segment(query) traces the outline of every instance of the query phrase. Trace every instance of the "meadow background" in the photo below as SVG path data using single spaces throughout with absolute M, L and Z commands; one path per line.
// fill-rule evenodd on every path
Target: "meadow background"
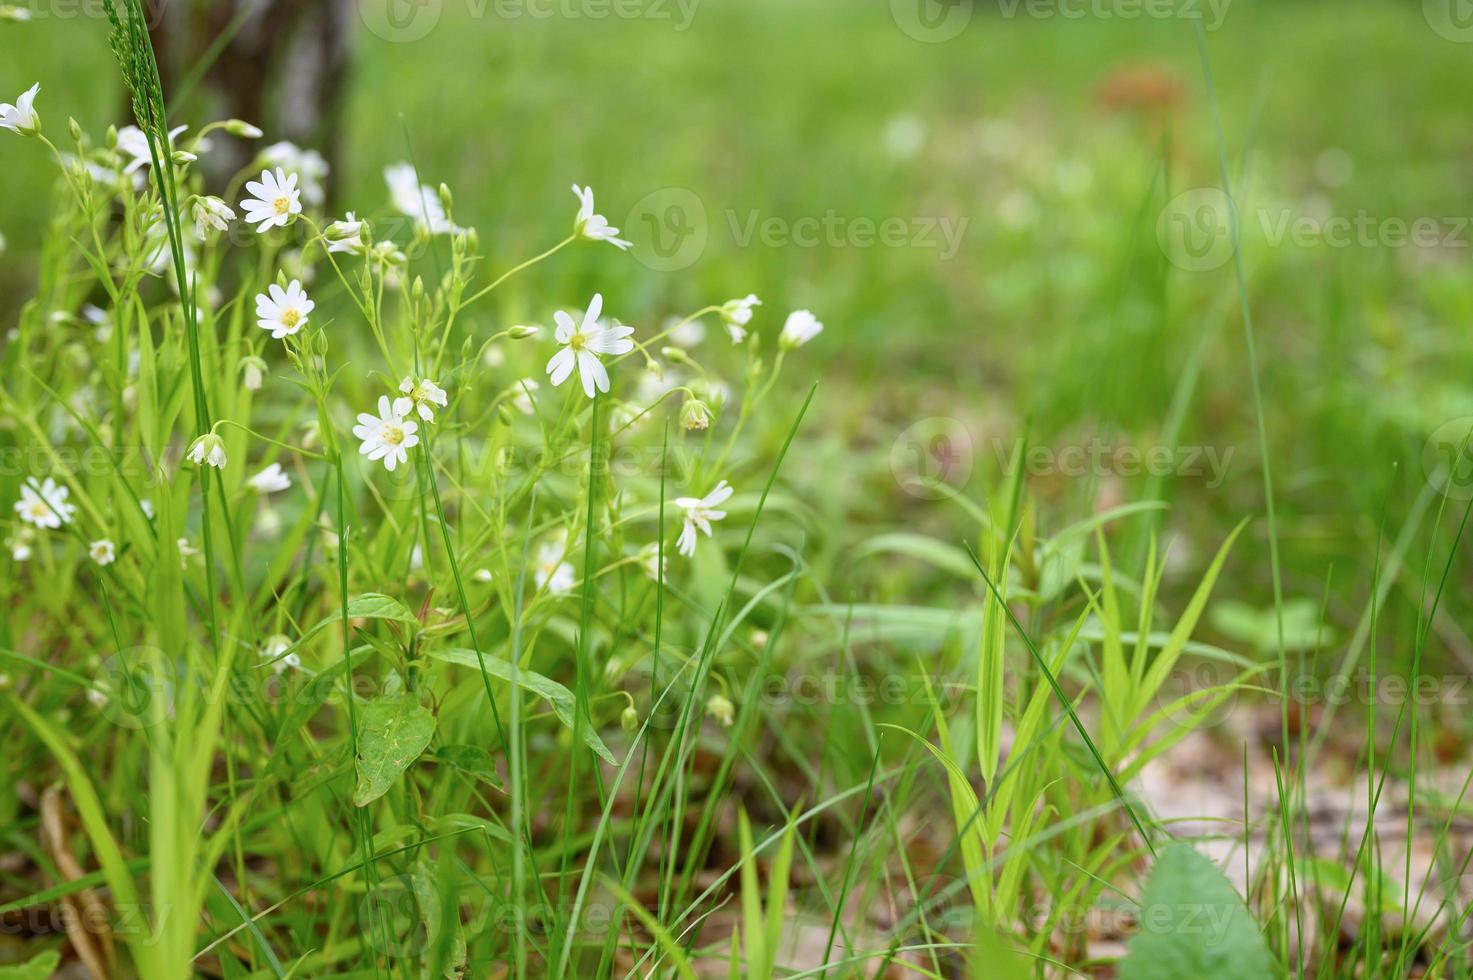
M 570 212 L 569 183 L 596 187 L 601 211 L 636 242 L 632 261 L 611 262 L 603 249 L 571 249 L 510 282 L 476 310 L 466 329 L 483 336 L 603 292 L 621 319 L 649 334 L 694 308 L 755 292 L 770 332 L 789 309 L 812 308 L 828 329 L 787 366 L 776 410 L 737 455 L 762 473 L 813 381 L 818 383 L 764 533 L 802 544 L 806 572 L 795 588 L 801 647 L 787 658 L 814 671 L 850 650 L 846 604 L 866 671 L 952 664 L 945 628 L 984 598 L 982 586 L 915 543 L 974 541 L 976 515 L 918 490 L 914 476 L 936 477 L 981 506 L 1008 485 L 1022 439 L 1032 526 L 1042 538 L 1116 507 L 1161 500 L 1111 527 L 1110 546 L 1123 567 L 1139 570 L 1153 533 L 1171 545 L 1159 598 L 1172 611 L 1185 606 L 1219 547 L 1247 517 L 1194 640 L 1265 665 L 1279 656 L 1264 464 L 1272 466 L 1286 651 L 1303 677 L 1322 679 L 1376 651 L 1381 672 L 1431 675 L 1445 699 L 1426 706 L 1437 758 L 1457 777 L 1467 772 L 1470 564 L 1453 548 L 1473 485 L 1461 444 L 1473 423 L 1473 358 L 1466 337 L 1473 306 L 1472 38 L 1439 2 L 1231 2 L 1202 16 L 1123 17 L 1124 0 L 1091 4 L 1079 18 L 1050 5 L 959 5 L 956 36 L 927 35 L 904 2 L 696 0 L 598 19 L 577 3 L 550 17 L 450 1 L 422 6 L 414 29 L 385 28 L 379 5 L 362 3 L 340 150 L 329 186 L 333 212 L 384 200 L 383 165 L 413 158 L 425 182 L 453 187 L 457 221 L 477 228 L 488 268 L 506 268 L 550 245 L 548 216 Z M 54 134 L 70 114 L 91 134 L 127 120 L 100 10 L 49 4 L 26 24 L 0 24 L 0 96 L 41 81 L 41 116 Z M 54 167 L 31 147 L 8 139 L 0 149 L 0 325 L 11 326 L 31 292 L 58 187 Z M 1238 748 L 1251 741 L 1260 789 L 1291 725 L 1278 700 L 1242 694 L 1205 731 L 1217 747 L 1182 806 L 1239 793 Z M 870 718 L 841 717 L 828 737 L 799 711 L 760 743 L 779 787 L 863 784 L 867 752 L 830 753 L 829 740 L 874 738 Z M 1322 696 L 1295 703 L 1292 729 L 1328 743 L 1315 764 L 1349 779 L 1364 759 L 1366 704 L 1331 731 Z M 1227 163 L 1242 228 L 1240 285 L 1218 193 Z M 934 611 L 913 640 L 874 607 Z M 734 377 L 741 367 L 711 321 L 710 360 Z M 862 228 L 890 221 L 905 227 L 902 242 L 876 243 Z M 1242 319 L 1253 316 L 1262 431 Z M 1425 644 L 1412 641 L 1432 593 L 1440 595 Z M 1411 768 L 1388 739 L 1381 762 Z M 1174 234 L 1184 227 L 1205 250 L 1183 250 Z M 1172 782 L 1148 784 L 1169 812 Z M 1406 228 L 1420 221 L 1432 237 L 1411 243 Z

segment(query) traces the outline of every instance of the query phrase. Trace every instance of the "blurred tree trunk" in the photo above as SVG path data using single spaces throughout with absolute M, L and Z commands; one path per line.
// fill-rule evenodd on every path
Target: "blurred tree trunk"
M 286 139 L 304 148 L 318 150 L 336 170 L 340 135 L 340 113 L 354 24 L 354 0 L 145 0 L 153 40 L 173 117 L 196 123 L 238 117 L 264 130 L 266 144 Z M 215 174 L 230 174 L 249 163 L 258 147 L 223 138 L 206 161 Z

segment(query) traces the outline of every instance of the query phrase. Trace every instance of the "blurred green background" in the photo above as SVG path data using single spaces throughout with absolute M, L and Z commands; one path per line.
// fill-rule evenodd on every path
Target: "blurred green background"
M 392 40 L 367 2 L 352 71 L 346 142 L 332 191 L 339 210 L 384 211 L 383 166 L 413 156 L 426 180 L 454 188 L 458 221 L 478 228 L 490 269 L 507 268 L 564 237 L 573 216 L 572 182 L 595 187 L 600 210 L 640 243 L 635 259 L 595 247 L 569 251 L 517 281 L 478 313 L 488 331 L 605 292 L 612 313 L 650 333 L 670 316 L 755 291 L 765 303 L 754 324 L 771 340 L 789 309 L 811 307 L 829 328 L 791 368 L 793 409 L 811 379 L 823 385 L 791 478 L 814 485 L 819 565 L 872 598 L 922 595 L 929 584 L 918 569 L 846 565 L 845 548 L 885 527 L 923 527 L 945 536 L 952 512 L 904 492 L 891 472 L 891 446 L 918 419 L 949 418 L 970 438 L 974 487 L 989 485 L 1024 427 L 1038 446 L 1161 445 L 1181 418 L 1172 446 L 1207 447 L 1229 462 L 1222 482 L 1184 472 L 1156 481 L 1109 466 L 1079 479 L 1043 468 L 1034 474 L 1043 527 L 1056 527 L 1106 505 L 1158 494 L 1173 504 L 1164 524 L 1188 566 L 1199 565 L 1239 518 L 1265 510 L 1248 367 L 1232 262 L 1196 269 L 1161 244 L 1177 195 L 1219 185 L 1219 151 L 1225 152 L 1244 217 L 1242 259 L 1256 328 L 1289 598 L 1317 598 L 1334 567 L 1330 620 L 1352 626 L 1367 597 L 1379 528 L 1411 534 L 1401 612 L 1415 609 L 1424 547 L 1445 541 L 1461 510 L 1453 505 L 1438 533 L 1425 518 L 1429 440 L 1440 427 L 1473 413 L 1469 349 L 1472 140 L 1473 42 L 1439 20 L 1438 3 L 1232 1 L 1204 38 L 1216 99 L 1199 62 L 1196 24 L 1185 17 L 1128 17 L 1128 0 L 1069 6 L 996 4 L 956 7 L 966 26 L 946 41 L 914 37 L 903 2 L 711 0 L 643 6 L 643 16 L 593 18 L 594 2 L 537 7 L 584 15 L 504 16 L 509 7 L 446 1 L 420 39 Z M 102 19 L 54 14 L 1 27 L 0 95 L 42 82 L 39 110 L 54 135 L 71 114 L 97 138 L 122 112 Z M 55 174 L 36 145 L 5 138 L 0 176 L 0 230 L 10 243 L 0 268 L 0 314 L 9 325 L 26 296 Z M 1256 521 L 1225 592 L 1259 607 L 1270 601 L 1265 522 Z M 670 219 L 672 201 L 703 244 L 674 267 L 650 259 L 651 221 Z M 1276 221 L 1360 216 L 1370 222 L 1370 238 L 1337 245 L 1313 230 L 1299 241 L 1273 240 Z M 812 245 L 741 237 L 753 219 L 783 227 L 831 215 L 850 231 Z M 912 235 L 900 245 L 864 244 L 853 221 L 901 220 Z M 1424 218 L 1442 230 L 1433 244 L 1398 244 L 1390 223 Z M 962 232 L 953 256 L 929 226 L 943 219 Z M 1455 614 L 1443 633 L 1455 651 L 1465 647 Z M 729 363 L 713 331 L 711 363 Z

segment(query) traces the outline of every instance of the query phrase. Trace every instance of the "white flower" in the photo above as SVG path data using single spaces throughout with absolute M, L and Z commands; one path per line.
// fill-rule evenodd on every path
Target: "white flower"
M 155 509 L 151 500 L 145 498 L 139 500 L 139 508 L 148 520 L 153 520 L 155 516 Z
M 263 495 L 288 490 L 292 485 L 289 477 L 283 470 L 280 462 L 273 462 L 247 481 L 250 487 L 257 493 Z
M 274 172 L 263 170 L 259 181 L 248 181 L 246 188 L 251 197 L 241 202 L 242 209 L 246 212 L 245 219 L 248 223 L 259 224 L 257 230 L 263 233 L 274 227 L 284 227 L 302 212 L 301 191 L 297 189 L 298 177 L 296 173 L 288 175 L 279 166 Z
M 40 119 L 34 108 L 34 102 L 40 87 L 38 82 L 17 98 L 16 104 L 0 103 L 0 128 L 8 129 L 22 136 L 34 136 L 40 132 Z
M 288 668 L 301 669 L 301 660 L 296 652 L 288 653 L 292 645 L 291 640 L 283 635 L 277 634 L 269 637 L 262 643 L 259 652 L 263 660 L 258 666 L 269 666 L 275 674 L 280 675 Z
M 115 559 L 115 544 L 109 539 L 104 538 L 89 543 L 89 556 L 100 566 L 110 565 Z
M 685 511 L 683 528 L 677 542 L 677 550 L 682 555 L 688 557 L 693 555 L 696 547 L 698 530 L 710 537 L 712 533 L 711 522 L 724 519 L 727 512 L 716 509 L 733 495 L 733 488 L 723 479 L 710 493 L 701 498 L 682 497 L 675 500 L 676 506 Z
M 783 347 L 790 349 L 802 346 L 822 332 L 824 326 L 809 310 L 799 310 L 790 314 L 781 331 L 780 342 Z
M 422 379 L 416 383 L 411 377 L 404 377 L 399 388 L 407 397 L 395 399 L 394 409 L 397 414 L 408 415 L 413 408 L 424 421 L 434 421 L 433 405 L 443 408 L 448 405 L 448 394 L 432 380 Z
M 305 150 L 288 141 L 282 141 L 264 148 L 260 153 L 259 160 L 265 167 L 282 169 L 289 173 L 300 175 L 302 197 L 306 204 L 316 207 L 321 205 L 325 198 L 324 185 L 331 168 L 321 154 L 314 150 Z
M 571 189 L 581 202 L 575 221 L 575 234 L 583 238 L 596 241 L 606 241 L 623 251 L 632 247 L 632 242 L 618 238 L 619 229 L 611 226 L 603 215 L 594 212 L 594 197 L 591 187 L 584 187 L 574 184 Z
M 530 416 L 536 414 L 536 408 L 533 393 L 540 389 L 540 385 L 534 378 L 524 378 L 515 385 L 515 393 L 511 398 L 513 406 L 526 415 Z
M 193 215 L 197 237 L 202 241 L 206 240 L 210 229 L 221 231 L 227 230 L 229 223 L 237 217 L 221 198 L 210 196 L 197 197 L 193 206 Z
M 607 329 L 597 322 L 603 306 L 602 294 L 594 294 L 580 326 L 565 312 L 557 311 L 554 316 L 557 324 L 555 339 L 565 346 L 549 360 L 546 369 L 554 386 L 560 386 L 576 368 L 586 394 L 590 398 L 595 397 L 595 390 L 609 392 L 609 375 L 597 356 L 601 354 L 619 355 L 630 352 L 635 345 L 628 338 L 634 332 L 632 327 L 617 325 Z
M 494 580 L 492 572 L 486 568 L 480 568 L 475 571 L 472 576 L 475 581 L 479 583 L 490 583 Z
M 356 218 L 355 212 L 349 211 L 343 220 L 333 222 L 326 230 L 326 237 L 328 241 L 327 250 L 332 253 L 357 253 L 363 251 L 362 230 L 363 222 Z
M 117 131 L 117 150 L 131 159 L 123 166 L 123 173 L 130 176 L 144 166 L 152 163 L 149 140 L 144 132 L 135 125 L 127 125 Z M 180 125 L 168 133 L 171 148 L 175 138 L 189 127 Z
M 570 592 L 576 581 L 575 571 L 572 565 L 564 560 L 566 549 L 565 535 L 560 534 L 540 544 L 534 559 L 534 577 L 538 589 L 546 588 L 552 595 L 562 595 Z
M 21 524 L 16 526 L 6 543 L 11 550 L 12 557 L 15 562 L 24 562 L 29 560 L 32 554 L 32 546 L 35 536 L 35 530 L 27 524 Z
M 668 569 L 669 560 L 668 555 L 661 555 L 658 543 L 653 542 L 644 546 L 638 554 L 638 562 L 645 575 L 652 580 L 658 581 L 662 573 Z
M 227 457 L 223 442 L 220 436 L 210 432 L 197 438 L 191 445 L 186 454 L 188 459 L 198 465 L 207 465 L 222 469 L 227 465 Z
M 418 224 L 432 234 L 447 234 L 462 230 L 450 222 L 436 190 L 419 182 L 416 170 L 412 164 L 402 162 L 385 168 L 384 175 L 394 207 L 402 213 L 416 220 Z
M 418 444 L 417 423 L 405 419 L 402 414 L 396 411 L 387 396 L 380 396 L 378 404 L 379 417 L 364 412 L 358 415 L 359 424 L 352 429 L 353 434 L 361 440 L 360 453 L 372 460 L 383 459 L 386 469 L 393 471 L 397 465 L 407 461 L 407 450 Z
M 56 529 L 70 522 L 75 513 L 75 506 L 68 502 L 69 488 L 58 484 L 50 477 L 39 483 L 32 477 L 27 479 L 20 492 L 20 498 L 13 507 L 21 520 L 38 528 Z
M 724 727 L 731 728 L 734 722 L 734 705 L 727 697 L 718 694 L 711 697 L 707 702 L 706 707 L 707 713 Z
M 285 289 L 274 283 L 269 286 L 268 292 L 256 295 L 256 312 L 259 328 L 271 331 L 272 339 L 280 339 L 295 334 L 307 324 L 308 316 L 316 306 L 310 299 L 298 279 L 290 281 Z
M 747 336 L 747 327 L 753 317 L 753 308 L 762 304 L 755 294 L 750 294 L 744 298 L 730 300 L 721 307 L 720 314 L 723 324 L 731 338 L 733 344 L 741 344 Z

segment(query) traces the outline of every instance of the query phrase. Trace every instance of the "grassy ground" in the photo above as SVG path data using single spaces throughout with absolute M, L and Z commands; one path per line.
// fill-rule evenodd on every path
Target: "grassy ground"
M 1467 47 L 1438 34 L 1417 4 L 1234 3 L 1200 50 L 1190 21 L 975 13 L 965 31 L 943 44 L 908 37 L 885 5 L 707 1 L 689 20 L 506 19 L 453 3 L 413 42 L 361 32 L 334 206 L 386 219 L 382 167 L 401 158 L 454 189 L 454 219 L 479 231 L 480 260 L 462 270 L 445 236 L 413 259 L 433 302 L 417 308 L 394 291 L 367 318 L 318 252 L 314 322 L 331 337 L 330 382 L 263 342 L 247 311 L 283 256 L 249 243 L 216 271 L 198 372 L 191 368 L 186 314 L 153 279 L 108 345 L 47 318 L 108 299 L 76 252 L 117 224 L 74 205 L 42 149 L 6 138 L 0 184 L 0 315 L 23 332 L 5 348 L 7 450 L 36 464 L 5 473 L 5 494 L 59 466 L 43 447 L 141 446 L 177 483 L 161 519 L 209 555 L 176 561 L 171 532 L 123 517 L 132 496 L 163 493 L 148 470 L 88 473 L 72 486 L 99 526 L 11 566 L 3 647 L 10 685 L 0 722 L 24 763 L 6 770 L 0 904 L 12 917 L 105 884 L 113 907 L 200 909 L 176 926 L 112 931 L 139 975 L 471 975 L 720 971 L 735 947 L 749 975 L 899 971 L 1002 976 L 1062 968 L 1109 974 L 1128 934 L 1138 943 L 1119 975 L 1145 977 L 1194 899 L 1225 916 L 1192 968 L 1221 976 L 1288 975 L 1464 976 L 1467 612 L 1463 482 L 1439 477 L 1473 425 L 1464 322 L 1472 306 Z M 659 478 L 660 425 L 619 433 L 568 389 L 504 430 L 493 420 L 515 377 L 542 376 L 551 338 L 474 350 L 509 327 L 582 306 L 595 290 L 643 342 L 695 310 L 755 291 L 766 371 L 786 312 L 812 308 L 828 329 L 753 386 L 713 316 L 690 355 L 735 393 L 707 439 L 662 407 L 681 466 Z M 238 468 L 205 491 L 177 459 L 202 417 L 185 393 L 294 448 L 308 417 L 338 429 L 424 358 L 449 369 L 452 404 L 409 481 L 351 466 L 341 515 L 329 439 L 296 456 L 236 431 L 226 444 L 248 473 L 279 457 L 297 481 L 269 534 Z M 46 132 L 62 145 L 69 114 L 97 141 L 124 98 L 100 18 L 6 23 L 0 97 L 40 80 Z M 108 663 L 175 632 L 192 640 L 147 668 L 227 687 L 238 677 L 314 692 L 303 701 L 185 698 L 141 727 L 85 697 Z M 638 571 L 639 548 L 679 530 L 658 508 L 723 478 L 738 485 L 730 519 L 658 588 Z M 457 284 L 473 291 L 565 236 L 573 181 L 597 187 L 599 209 L 636 242 L 628 256 L 583 242 L 527 269 L 444 324 Z M 518 570 L 561 527 L 580 587 L 559 600 Z M 395 757 L 426 712 L 434 733 L 363 807 L 365 756 Z M 1430 699 L 1334 697 L 1331 678 L 1428 681 Z M 581 462 L 505 469 L 494 458 L 585 460 L 612 440 L 637 462 L 590 482 Z M 157 345 L 156 418 L 123 396 L 129 354 L 142 356 Z M 557 681 L 565 695 L 518 698 L 485 659 Z M 284 634 L 308 670 L 267 677 L 254 652 Z M 273 377 L 259 396 L 238 390 L 238 345 L 267 357 Z M 1186 818 L 1233 884 L 1169 842 Z M 1242 265 L 1233 262 L 1220 188 L 1224 160 L 1238 206 Z M 78 546 L 107 530 L 125 555 L 103 575 Z M 375 684 L 362 700 L 324 690 L 354 671 Z M 120 270 L 138 248 L 110 237 L 95 249 Z M 202 853 L 172 853 L 206 813 Z M 633 399 L 634 361 L 615 375 L 615 397 Z M 56 405 L 93 390 L 75 425 Z M 1170 911 L 1172 929 L 1139 928 L 1153 908 Z M 700 372 L 653 347 L 673 376 Z

